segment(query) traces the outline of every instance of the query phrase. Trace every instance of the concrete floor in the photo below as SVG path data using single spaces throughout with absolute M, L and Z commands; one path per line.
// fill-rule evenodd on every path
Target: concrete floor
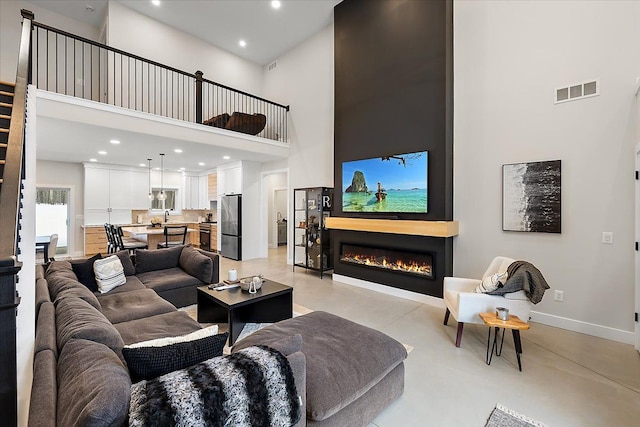
M 380 427 L 439 426 L 483 426 L 497 402 L 550 426 L 640 426 L 640 355 L 632 346 L 534 323 L 529 331 L 521 331 L 523 372 L 518 371 L 511 335 L 506 335 L 502 357 L 494 357 L 490 367 L 485 364 L 487 328 L 481 325 L 465 325 L 461 348 L 455 348 L 456 321 L 451 319 L 448 326 L 443 325 L 444 309 L 331 281 L 330 273 L 321 280 L 318 274 L 298 268 L 293 273 L 292 266 L 286 264 L 286 248 L 271 249 L 269 258 L 238 262 L 221 257 L 221 279 L 226 278 L 229 269 L 236 268 L 240 277 L 261 273 L 271 279 L 294 287 L 294 302 L 312 310 L 324 310 L 384 332 L 401 342 L 414 347 L 406 361 L 405 391 L 402 397 L 379 415 L 370 425 Z

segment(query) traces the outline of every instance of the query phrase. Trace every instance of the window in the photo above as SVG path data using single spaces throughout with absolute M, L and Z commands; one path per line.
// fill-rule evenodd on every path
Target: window
M 174 189 L 164 189 L 164 191 L 166 198 L 164 201 L 158 200 L 158 196 L 160 193 L 160 188 L 153 188 L 152 191 L 154 198 L 151 203 L 151 210 L 176 210 L 176 206 L 177 194 L 178 190 Z

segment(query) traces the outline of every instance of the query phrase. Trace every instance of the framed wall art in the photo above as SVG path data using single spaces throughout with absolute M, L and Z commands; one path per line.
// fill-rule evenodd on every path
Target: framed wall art
M 503 165 L 503 231 L 510 231 L 561 233 L 561 160 L 509 164 Z

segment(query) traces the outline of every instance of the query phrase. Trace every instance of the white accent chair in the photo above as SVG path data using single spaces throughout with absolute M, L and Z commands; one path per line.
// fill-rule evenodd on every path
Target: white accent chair
M 474 279 L 451 277 L 445 277 L 443 284 L 443 295 L 446 308 L 444 320 L 444 326 L 448 323 L 450 313 L 458 323 L 456 342 L 456 347 L 460 347 L 464 323 L 485 324 L 479 316 L 480 312 L 494 312 L 496 307 L 504 307 L 509 309 L 509 313 L 517 316 L 524 322 L 528 323 L 531 309 L 533 305 L 522 290 L 502 296 L 479 293 L 475 293 L 474 289 L 486 278 L 496 273 L 504 273 L 510 264 L 516 260 L 498 255 L 490 264 L 481 279 Z

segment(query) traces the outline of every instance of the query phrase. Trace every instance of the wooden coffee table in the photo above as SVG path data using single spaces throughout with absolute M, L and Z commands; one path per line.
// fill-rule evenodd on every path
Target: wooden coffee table
M 496 317 L 496 313 L 482 312 L 479 315 L 487 326 L 489 326 L 489 332 L 487 342 L 487 348 L 486 361 L 487 365 L 490 365 L 494 351 L 495 351 L 496 356 L 501 356 L 504 339 L 505 329 L 511 329 L 512 331 L 519 370 L 522 371 L 521 358 L 522 349 L 519 331 L 522 330 L 527 330 L 530 328 L 529 324 L 524 322 L 515 315 L 509 315 L 509 319 L 504 321 Z M 502 337 L 499 351 L 498 349 L 497 340 L 500 327 L 503 328 Z M 492 328 L 495 328 L 495 331 L 492 345 L 490 346 Z
M 293 317 L 293 288 L 289 286 L 266 279 L 256 294 L 251 294 L 238 288 L 222 290 L 209 289 L 208 286 L 202 286 L 197 288 L 197 319 L 199 323 L 229 323 L 229 345 L 233 345 L 237 339 L 246 323 L 272 323 Z

